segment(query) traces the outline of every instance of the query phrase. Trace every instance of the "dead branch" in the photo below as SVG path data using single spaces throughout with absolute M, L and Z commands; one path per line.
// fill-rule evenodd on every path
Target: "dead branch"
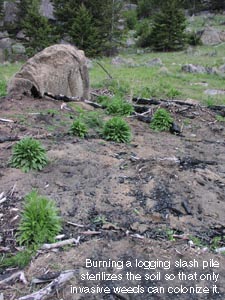
M 20 139 L 18 136 L 2 136 L 4 137 L 0 137 L 0 143 L 9 142 L 21 140 Z
M 17 272 L 6 278 L 0 281 L 0 286 L 7 283 L 16 278 L 20 278 L 18 279 L 26 285 L 28 284 L 28 283 L 25 277 L 24 272 L 20 271 L 18 272 Z
M 191 101 L 171 100 L 161 99 L 153 99 L 143 98 L 135 97 L 131 100 L 137 104 L 148 105 L 158 105 L 163 103 L 174 104 L 190 106 L 192 107 L 197 105 L 196 103 L 192 103 Z
M 68 245 L 74 244 L 78 245 L 79 243 L 80 237 L 79 235 L 77 239 L 74 238 L 65 240 L 50 244 L 43 244 L 41 248 L 41 250 L 49 250 L 55 248 L 62 247 Z
M 101 234 L 101 231 L 93 231 L 87 230 L 89 231 L 80 232 L 80 234 L 87 235 L 97 235 Z
M 104 71 L 108 76 L 110 79 L 114 79 L 113 78 L 110 74 L 105 68 L 102 64 L 97 61 L 96 62 Z
M 78 97 L 70 97 L 63 95 L 59 94 L 61 95 L 54 95 L 50 93 L 46 92 L 45 91 L 44 96 L 46 96 L 52 99 L 60 101 L 69 102 L 80 101 L 80 98 Z
M 69 270 L 62 272 L 60 275 L 49 284 L 45 287 L 38 291 L 26 296 L 21 297 L 17 300 L 43 300 L 47 297 L 51 295 L 55 294 L 55 292 L 62 288 L 66 282 L 70 280 L 73 276 L 74 277 L 78 270 Z
M 95 102 L 90 101 L 88 100 L 84 100 L 84 104 L 85 103 L 95 108 L 103 108 L 103 106 L 102 105 Z
M 71 222 L 67 221 L 66 223 L 75 227 L 83 228 L 87 226 L 83 225 Z
M 14 123 L 14 121 L 9 119 L 0 118 L 1 123 L 2 122 L 5 122 Z

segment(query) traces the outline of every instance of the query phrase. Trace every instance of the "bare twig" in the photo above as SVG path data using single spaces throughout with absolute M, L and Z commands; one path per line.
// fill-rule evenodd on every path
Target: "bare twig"
M 83 225 L 71 222 L 67 221 L 66 223 L 75 227 L 83 228 L 87 226 Z
M 62 272 L 60 275 L 49 284 L 45 287 L 38 291 L 26 296 L 21 297 L 17 300 L 42 300 L 51 295 L 55 294 L 55 292 L 62 288 L 66 282 L 70 280 L 78 271 L 79 270 L 69 270 Z
M 102 64 L 97 61 L 95 61 L 104 71 L 108 76 L 110 79 L 114 79 L 113 78 L 111 75 Z
M 18 272 L 17 272 L 6 278 L 0 281 L 0 286 L 7 283 L 16 278 L 20 278 L 18 279 L 23 282 L 25 285 L 28 284 L 28 283 L 25 277 L 24 272 L 20 271 Z
M 74 244 L 78 245 L 79 243 L 80 237 L 79 235 L 77 239 L 74 238 L 65 240 L 50 244 L 43 244 L 41 248 L 41 250 L 49 250 L 55 248 L 62 247 L 68 245 Z
M 14 123 L 14 121 L 9 119 L 0 118 L 1 123 L 2 122 L 5 122 Z

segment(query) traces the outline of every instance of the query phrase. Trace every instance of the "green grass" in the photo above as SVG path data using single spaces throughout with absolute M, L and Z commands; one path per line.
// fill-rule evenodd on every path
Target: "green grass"
M 184 51 L 173 53 L 147 53 L 142 55 L 132 54 L 124 54 L 124 58 L 132 58 L 138 66 L 130 68 L 129 66 L 115 66 L 111 64 L 111 58 L 103 58 L 101 62 L 114 79 L 112 80 L 108 79 L 106 74 L 96 63 L 90 71 L 90 81 L 93 88 L 105 87 L 109 88 L 112 92 L 131 96 L 137 96 L 151 98 L 151 97 L 169 99 L 192 99 L 197 100 L 203 104 L 207 104 L 209 96 L 203 92 L 207 89 L 224 89 L 224 79 L 225 75 L 194 74 L 181 72 L 181 66 L 185 64 L 197 64 L 210 67 L 217 67 L 225 63 L 225 59 L 224 55 L 225 49 L 225 45 L 222 44 L 217 47 L 209 46 L 199 46 L 193 49 L 191 53 Z M 145 67 L 145 63 L 156 57 L 161 59 L 166 69 L 166 73 L 161 67 Z M 213 96 L 214 104 L 225 104 L 225 99 L 224 95 Z M 207 82 L 208 87 L 201 85 L 202 82 Z M 216 53 L 216 56 L 211 56 L 212 51 Z
M 7 84 L 9 80 L 20 68 L 22 64 L 23 63 L 13 63 L 15 64 L 10 64 L 0 65 L 0 97 L 4 96 L 6 95 L 7 85 Z
M 120 66 L 115 66 L 111 64 L 111 58 L 103 58 L 98 60 L 107 70 L 113 78 L 112 81 L 98 64 L 93 61 L 93 67 L 90 71 L 90 82 L 92 88 L 98 88 L 102 87 L 110 89 L 113 93 L 122 97 L 133 96 L 137 96 L 151 98 L 151 97 L 169 99 L 194 99 L 207 106 L 210 97 L 203 92 L 207 89 L 224 89 L 224 83 L 225 75 L 193 74 L 181 72 L 181 66 L 188 63 L 201 65 L 211 67 L 216 67 L 225 64 L 225 44 L 214 46 L 199 46 L 189 51 L 185 50 L 180 52 L 170 53 L 160 53 L 130 54 L 122 53 L 120 55 L 126 58 L 132 58 L 136 66 L 132 68 L 126 65 Z M 0 93 L 5 94 L 5 85 L 8 79 L 20 68 L 21 64 L 11 64 L 7 66 L 0 66 Z M 162 60 L 164 67 L 146 67 L 145 63 L 157 57 Z M 224 95 L 217 95 L 210 98 L 214 104 L 225 104 L 225 99 Z M 219 16 L 214 18 L 217 25 L 223 19 Z M 194 28 L 201 28 L 200 24 L 194 24 Z M 208 83 L 207 87 L 199 84 L 203 82 Z

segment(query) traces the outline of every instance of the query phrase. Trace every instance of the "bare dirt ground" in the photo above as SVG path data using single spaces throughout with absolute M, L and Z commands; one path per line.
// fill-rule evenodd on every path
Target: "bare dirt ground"
M 34 189 L 56 201 L 64 222 L 63 229 L 64 238 L 80 237 L 79 244 L 50 251 L 39 251 L 24 271 L 29 284 L 25 285 L 17 279 L 0 287 L 0 299 L 3 292 L 4 299 L 17 299 L 45 286 L 31 284 L 32 278 L 48 273 L 76 269 L 81 273 L 87 273 L 85 259 L 132 261 L 132 273 L 141 275 L 141 280 L 128 280 L 125 275 L 129 269 L 97 268 L 87 269 L 94 274 L 104 271 L 123 275 L 121 280 L 108 281 L 104 280 L 91 281 L 75 276 L 51 297 L 46 299 L 209 299 L 225 299 L 225 257 L 221 254 L 216 254 L 213 249 L 225 246 L 225 131 L 224 122 L 215 121 L 216 113 L 206 108 L 178 106 L 169 106 L 175 120 L 182 128 L 182 135 L 178 136 L 167 132 L 155 132 L 150 129 L 148 124 L 139 121 L 135 118 L 127 118 L 132 130 L 133 138 L 131 144 L 121 144 L 105 141 L 94 133 L 83 140 L 67 134 L 68 129 L 77 113 L 61 109 L 62 102 L 44 99 L 31 99 L 25 97 L 19 100 L 4 98 L 0 98 L 0 118 L 11 119 L 14 123 L 0 122 L 0 138 L 34 136 L 40 140 L 47 150 L 49 164 L 40 172 L 25 173 L 8 165 L 14 141 L 0 142 L 0 191 L 5 193 L 7 200 L 0 205 L 0 251 L 3 256 L 8 253 L 17 253 L 15 234 L 20 217 L 20 212 L 24 196 Z M 172 287 L 209 286 L 209 293 L 153 292 L 153 287 Z M 90 287 L 95 285 L 112 288 L 110 294 L 71 294 L 71 286 L 83 286 Z M 133 265 L 136 259 L 140 261 L 151 261 L 164 260 L 172 262 L 169 271 L 162 267 L 149 270 Z M 182 271 L 192 275 L 196 271 L 199 277 L 201 273 L 219 273 L 219 281 L 194 279 L 178 280 L 178 273 Z M 137 287 L 138 285 L 144 288 L 144 293 L 114 293 L 112 287 Z M 182 266 L 174 267 L 175 260 L 190 261 L 194 259 L 200 264 L 195 268 Z M 0 281 L 17 270 L 0 268 Z M 145 280 L 145 274 L 156 273 L 160 271 L 161 278 L 157 280 Z M 164 280 L 165 273 L 175 274 L 175 280 Z M 213 263 L 202 271 L 201 266 L 203 261 Z M 79 105 L 88 110 L 94 109 L 84 103 Z M 66 222 L 71 222 L 85 226 L 79 227 L 70 225 Z M 217 284 L 217 293 L 212 287 Z M 215 261 L 219 263 L 219 268 L 216 267 Z

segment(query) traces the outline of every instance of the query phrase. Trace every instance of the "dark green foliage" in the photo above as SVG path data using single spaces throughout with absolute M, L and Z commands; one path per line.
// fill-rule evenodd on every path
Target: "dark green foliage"
M 85 50 L 85 54 L 90 57 L 94 56 L 98 54 L 98 46 L 100 42 L 97 29 L 93 26 L 93 19 L 91 14 L 86 8 L 83 4 L 77 10 L 72 23 L 70 31 L 68 32 L 72 39 L 72 42 L 80 49 L 81 49 Z
M 187 42 L 188 44 L 193 46 L 202 45 L 201 36 L 201 35 L 194 31 L 191 31 L 193 32 L 187 33 Z
M 211 10 L 217 11 L 221 11 L 225 9 L 225 1 L 223 0 L 211 0 L 210 2 L 210 6 Z
M 165 131 L 169 130 L 173 122 L 173 119 L 168 111 L 162 108 L 159 108 L 154 114 L 152 120 L 150 124 L 150 128 L 156 131 Z
M 46 151 L 42 146 L 39 141 L 36 140 L 28 137 L 23 139 L 15 144 L 12 151 L 12 157 L 10 163 L 12 167 L 19 168 L 23 170 L 25 172 L 27 172 L 31 170 L 41 170 L 47 163 Z
M 58 21 L 58 31 L 61 35 L 63 37 L 67 32 L 74 42 L 80 43 L 77 36 L 82 34 L 79 28 L 81 24 L 84 30 L 83 39 L 83 50 L 88 52 L 92 55 L 99 54 L 114 47 L 117 43 L 116 39 L 120 32 L 117 25 L 121 8 L 121 1 L 117 0 L 105 0 L 107 1 L 97 0 L 92 1 L 86 0 L 52 0 L 55 10 L 55 15 Z M 78 34 L 73 30 L 78 29 Z M 87 18 L 85 21 L 85 15 Z
M 4 15 L 4 1 L 2 0 L 0 0 L 0 19 L 1 21 Z
M 23 30 L 28 38 L 29 38 L 29 42 L 27 42 L 27 52 L 30 56 L 54 43 L 56 40 L 56 36 L 54 36 L 53 29 L 46 17 L 40 15 L 39 11 L 40 1 L 38 0 L 26 1 L 28 0 L 23 0 L 20 7 L 21 14 L 20 19 L 21 17 L 20 25 Z
M 169 0 L 164 2 L 159 12 L 155 14 L 154 18 L 151 32 L 145 39 L 145 46 L 151 46 L 153 50 L 160 51 L 173 51 L 180 50 L 184 48 L 186 43 L 186 36 L 184 31 L 186 26 L 185 21 L 186 21 L 185 16 L 183 12 L 179 7 L 179 0 Z
M 136 11 L 128 11 L 124 13 L 124 17 L 126 22 L 126 25 L 129 30 L 134 30 L 137 24 L 137 15 Z
M 107 107 L 107 113 L 112 115 L 127 116 L 131 115 L 132 114 L 134 110 L 132 105 L 126 101 L 125 101 L 120 97 L 116 96 L 112 98 L 111 101 L 108 102 Z
M 30 262 L 33 254 L 34 254 L 34 251 L 27 249 L 20 252 L 19 252 L 12 256 L 13 255 L 8 255 L 4 257 L 2 255 L 2 259 L 0 256 L 0 270 L 1 268 L 16 267 L 23 268 L 27 266 Z
M 75 120 L 72 124 L 69 132 L 73 135 L 83 138 L 84 138 L 87 133 L 88 133 L 88 129 L 85 123 L 79 119 Z
M 165 1 L 166 0 L 138 0 L 138 2 L 137 13 L 139 18 L 147 18 L 151 16 Z
M 114 117 L 106 122 L 103 128 L 102 134 L 105 139 L 121 143 L 126 143 L 130 142 L 131 138 L 131 131 L 129 126 L 122 118 L 118 117 Z
M 31 246 L 35 247 L 44 243 L 50 242 L 54 242 L 56 236 L 61 230 L 61 223 L 55 203 L 47 198 L 38 194 L 37 191 L 33 191 L 25 197 L 25 202 L 18 230 L 17 237 L 18 242 L 22 245 Z

